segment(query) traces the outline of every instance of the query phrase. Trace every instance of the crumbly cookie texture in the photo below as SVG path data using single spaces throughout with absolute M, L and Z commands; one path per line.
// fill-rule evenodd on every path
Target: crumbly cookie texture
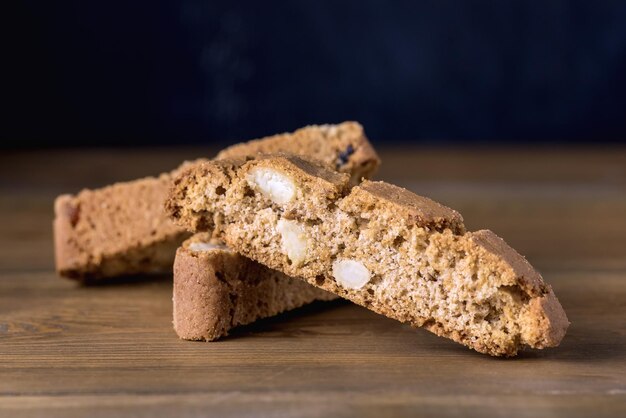
M 251 161 L 225 160 L 201 164 L 183 172 L 174 182 L 166 206 L 169 213 L 178 224 L 192 230 L 211 230 L 232 249 L 269 267 L 317 286 L 391 318 L 424 328 L 481 352 L 496 356 L 515 356 L 523 347 L 540 348 L 558 346 L 569 324 L 565 313 L 550 287 L 525 259 L 491 231 L 466 232 L 461 215 L 452 209 L 388 183 L 365 181 L 360 186 L 350 187 L 350 177 L 294 155 L 263 156 Z M 268 178 L 277 178 L 279 182 L 264 182 Z M 286 187 L 290 193 L 278 192 Z
M 84 190 L 76 195 L 61 195 L 55 202 L 54 236 L 56 268 L 61 276 L 86 281 L 109 277 L 145 273 L 159 273 L 171 271 L 176 249 L 190 234 L 170 221 L 162 209 L 172 177 L 185 168 L 200 164 L 204 159 L 184 164 L 173 172 L 129 182 L 121 183 L 95 190 Z M 236 145 L 221 152 L 217 158 L 234 157 L 245 158 L 261 152 L 289 151 L 298 154 L 309 154 L 342 172 L 349 173 L 354 182 L 370 177 L 378 167 L 379 160 L 359 124 L 354 122 L 345 122 L 338 125 L 308 126 L 292 133 L 281 134 Z
M 336 295 L 314 287 L 299 279 L 292 278 L 244 257 L 230 250 L 220 242 L 212 239 L 209 234 L 200 233 L 190 238 L 177 251 L 174 264 L 173 321 L 175 331 L 181 339 L 211 341 L 227 335 L 231 329 L 317 301 L 326 301 L 336 299 Z

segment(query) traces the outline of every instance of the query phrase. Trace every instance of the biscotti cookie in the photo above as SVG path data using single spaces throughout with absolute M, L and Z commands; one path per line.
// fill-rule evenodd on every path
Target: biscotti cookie
M 566 332 L 568 320 L 552 290 L 526 260 L 491 231 L 466 232 L 461 215 L 452 209 L 388 183 L 366 181 L 358 186 L 350 187 L 349 176 L 293 155 L 262 156 L 252 161 L 226 160 L 202 164 L 185 171 L 175 180 L 166 207 L 177 223 L 191 230 L 211 230 L 235 251 L 290 276 L 303 278 L 310 283 L 389 317 L 424 328 L 484 353 L 497 356 L 513 356 L 523 347 L 541 348 L 557 346 Z
M 54 224 L 56 269 L 61 276 L 85 281 L 114 276 L 171 271 L 176 248 L 190 235 L 183 229 L 173 224 L 164 214 L 163 203 L 174 172 L 114 185 L 94 190 L 84 190 L 75 196 L 65 195 L 59 196 L 55 203 L 55 217 Z M 246 157 L 262 150 L 275 151 L 285 150 L 300 154 L 304 153 L 323 161 L 342 172 L 348 173 L 355 180 L 372 175 L 380 162 L 359 124 L 354 122 L 345 122 L 338 125 L 308 126 L 289 134 L 281 134 L 237 145 L 226 150 L 217 157 L 229 156 Z
M 170 221 L 163 212 L 163 204 L 171 179 L 171 174 L 163 174 L 157 178 L 148 178 L 117 184 L 94 190 L 83 190 L 77 196 L 63 195 L 56 198 L 55 205 L 54 235 L 56 268 L 59 275 L 69 278 L 87 281 L 100 278 L 143 273 L 161 273 L 171 270 L 174 255 L 177 248 L 190 234 Z
M 185 241 L 177 251 L 174 264 L 173 321 L 175 331 L 181 339 L 212 341 L 226 335 L 232 328 L 303 306 L 317 300 L 324 301 L 335 299 L 337 296 L 308 284 L 302 280 L 289 277 L 235 253 L 219 242 L 211 239 L 210 234 L 198 234 Z

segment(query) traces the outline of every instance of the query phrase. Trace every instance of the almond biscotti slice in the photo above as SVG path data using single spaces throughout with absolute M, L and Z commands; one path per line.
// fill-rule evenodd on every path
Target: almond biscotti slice
M 166 206 L 173 220 L 191 230 L 211 230 L 235 251 L 290 276 L 303 278 L 310 283 L 394 319 L 424 328 L 481 352 L 496 356 L 514 356 L 524 347 L 541 348 L 557 346 L 567 330 L 568 320 L 552 290 L 526 260 L 491 231 L 466 232 L 461 215 L 452 209 L 388 183 L 366 181 L 351 189 L 349 176 L 293 155 L 263 156 L 251 161 L 225 160 L 202 164 L 185 171 L 175 180 Z
M 175 331 L 181 339 L 212 341 L 227 335 L 232 328 L 285 312 L 316 301 L 326 301 L 336 299 L 336 295 L 314 287 L 299 279 L 292 278 L 244 257 L 230 250 L 219 241 L 211 239 L 210 234 L 200 233 L 190 238 L 177 250 L 174 266 L 173 321 Z
M 61 276 L 86 281 L 109 277 L 145 273 L 170 272 L 176 249 L 190 234 L 169 220 L 162 209 L 172 177 L 178 170 L 156 177 L 151 177 L 92 190 L 84 190 L 76 195 L 63 195 L 58 197 L 55 203 L 54 233 L 56 269 Z M 354 122 L 345 122 L 337 125 L 308 126 L 291 133 L 277 135 L 237 145 L 223 151 L 218 157 L 230 156 L 245 157 L 263 151 L 275 152 L 282 151 L 310 155 L 343 172 L 348 173 L 356 181 L 363 177 L 370 178 L 379 164 L 379 159 L 366 137 L 361 126 Z

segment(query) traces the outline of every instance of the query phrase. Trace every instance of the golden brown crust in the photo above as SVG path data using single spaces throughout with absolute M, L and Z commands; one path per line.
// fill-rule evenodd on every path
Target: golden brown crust
M 220 257 L 227 255 L 223 253 L 217 254 L 214 260 L 210 261 L 200 257 L 196 257 L 181 247 L 177 251 L 174 264 L 173 311 L 173 324 L 176 332 L 180 338 L 191 340 L 212 340 L 226 334 L 231 325 L 232 317 L 229 305 L 229 299 L 230 293 L 227 284 L 217 279 L 215 268 L 222 264 Z
M 396 216 L 404 218 L 407 223 L 438 230 L 450 229 L 457 234 L 462 234 L 465 230 L 462 216 L 456 211 L 425 197 L 417 195 L 403 188 L 381 181 L 365 181 L 360 185 L 354 188 L 349 197 L 342 202 L 343 207 L 355 206 L 350 210 L 361 212 L 369 206 L 375 205 L 375 211 L 392 211 Z
M 254 322 L 259 319 L 273 316 L 285 311 L 297 308 L 317 300 L 325 301 L 335 299 L 336 296 L 254 262 L 227 249 L 214 240 L 207 234 L 198 234 L 185 242 L 177 251 L 174 267 L 173 321 L 175 330 L 181 339 L 212 341 L 227 335 L 232 328 Z M 217 247 L 212 248 L 206 243 L 211 243 Z M 200 244 L 194 249 L 193 244 Z

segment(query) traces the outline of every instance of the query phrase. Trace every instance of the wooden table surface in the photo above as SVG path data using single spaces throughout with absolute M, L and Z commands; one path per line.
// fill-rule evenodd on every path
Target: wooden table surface
M 171 277 L 87 287 L 54 276 L 51 229 L 52 201 L 57 194 L 157 173 L 175 167 L 181 159 L 213 154 L 200 149 L 4 152 L 0 158 L 0 416 L 255 416 L 455 416 L 478 415 L 482 417 L 564 416 L 575 417 L 626 416 L 626 148 L 551 149 L 446 149 L 382 150 L 384 166 L 378 176 L 461 210 L 469 229 L 491 228 L 527 257 L 553 286 L 572 323 L 560 348 L 522 354 L 519 358 L 504 360 L 487 357 L 421 330 L 416 330 L 345 302 L 320 303 L 239 329 L 223 341 L 212 343 L 179 341 L 171 327 Z

